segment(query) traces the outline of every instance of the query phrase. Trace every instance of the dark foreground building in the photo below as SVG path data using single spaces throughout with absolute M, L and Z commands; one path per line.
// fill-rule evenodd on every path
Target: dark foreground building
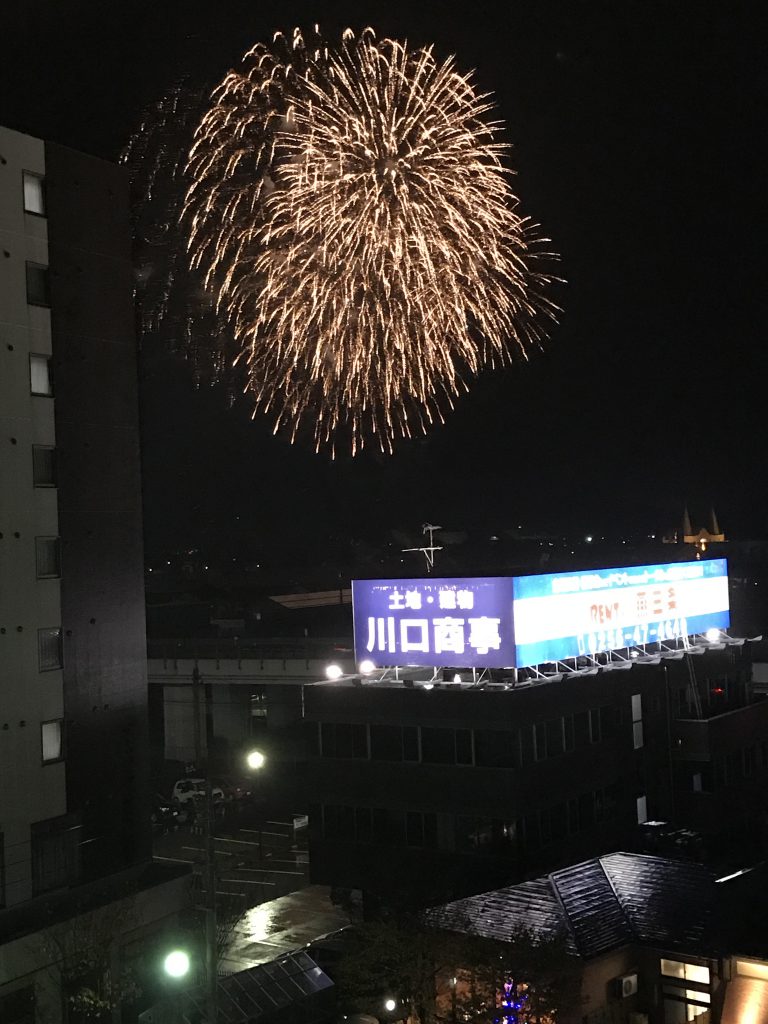
M 126 935 L 145 934 L 179 907 L 179 884 L 152 867 L 148 800 L 147 701 L 136 363 L 127 189 L 122 171 L 108 163 L 0 128 L 0 459 L 0 765 L 0 1005 L 3 1023 L 58 1018 L 63 1009 L 61 990 L 68 982 L 67 929 L 84 928 L 80 944 L 107 945 L 115 974 Z
M 740 641 L 702 645 L 565 675 L 534 684 L 444 682 L 347 680 L 304 687 L 304 711 L 315 753 L 309 768 L 313 797 L 310 819 L 312 879 L 341 889 L 362 890 L 374 908 L 378 900 L 424 906 L 457 894 L 477 892 L 619 848 L 674 845 L 688 856 L 725 855 L 732 849 L 742 861 L 762 847 L 768 808 L 768 702 L 752 688 L 751 644 Z M 673 824 L 677 832 L 657 826 L 654 820 Z

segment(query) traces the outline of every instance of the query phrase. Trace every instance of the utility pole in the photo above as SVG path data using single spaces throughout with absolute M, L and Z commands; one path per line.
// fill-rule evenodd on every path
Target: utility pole
M 212 715 L 212 708 L 203 684 L 197 661 L 195 661 L 192 674 L 193 686 L 194 720 L 195 741 L 194 745 L 196 766 L 204 766 L 205 780 L 204 825 L 204 850 L 203 873 L 204 882 L 205 950 L 206 1024 L 217 1024 L 217 986 L 218 964 L 216 907 L 216 884 L 214 826 L 214 808 L 208 744 Z M 203 703 L 205 707 L 205 757 L 203 757 Z

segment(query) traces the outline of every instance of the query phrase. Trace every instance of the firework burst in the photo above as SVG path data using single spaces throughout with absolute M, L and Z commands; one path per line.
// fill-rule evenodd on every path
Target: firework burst
M 253 48 L 215 91 L 190 153 L 185 211 L 192 266 L 200 270 L 220 316 L 229 324 L 247 369 L 247 387 L 258 411 L 272 416 L 276 431 L 287 426 L 292 440 L 308 426 L 318 448 L 336 449 L 342 437 L 354 453 L 370 439 L 389 452 L 397 438 L 427 431 L 483 367 L 501 364 L 543 340 L 543 326 L 556 309 L 545 296 L 547 280 L 534 227 L 519 214 L 496 123 L 487 118 L 492 105 L 449 60 L 439 62 L 430 48 L 416 50 L 366 31 L 357 39 L 348 31 L 334 51 L 317 35 Z

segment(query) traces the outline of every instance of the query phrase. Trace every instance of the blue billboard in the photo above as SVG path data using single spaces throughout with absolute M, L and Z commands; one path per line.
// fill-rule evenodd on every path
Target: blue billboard
M 514 583 L 515 665 L 521 667 L 568 659 L 623 648 L 673 640 L 714 628 L 725 629 L 730 625 L 727 559 L 707 560 L 516 577 Z
M 379 666 L 448 666 L 460 668 L 514 667 L 513 582 L 512 577 L 451 578 L 352 581 L 355 648 L 357 660 L 369 659 Z
M 727 564 L 725 559 L 705 560 L 516 577 L 440 578 L 387 580 L 357 580 L 352 582 L 355 649 L 357 661 L 372 660 L 377 667 L 440 666 L 463 668 L 497 668 L 530 666 L 676 639 L 712 629 L 727 629 L 730 624 Z

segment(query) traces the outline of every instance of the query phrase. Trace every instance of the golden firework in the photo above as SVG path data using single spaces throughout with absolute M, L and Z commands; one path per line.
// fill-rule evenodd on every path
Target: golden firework
M 371 438 L 390 453 L 397 438 L 427 431 L 481 368 L 502 363 L 543 339 L 543 326 L 556 309 L 544 294 L 548 278 L 541 268 L 541 245 L 530 222 L 519 214 L 496 122 L 487 119 L 492 104 L 450 60 L 437 61 L 431 48 L 411 50 L 405 43 L 347 31 L 334 51 L 317 34 L 306 41 L 297 29 L 291 42 L 279 36 L 272 47 L 255 46 L 215 90 L 190 152 L 185 210 L 192 266 L 200 270 L 220 316 L 226 320 L 247 363 L 247 384 L 257 411 L 266 413 L 294 439 L 306 426 L 312 430 L 317 449 L 349 444 L 353 454 Z

